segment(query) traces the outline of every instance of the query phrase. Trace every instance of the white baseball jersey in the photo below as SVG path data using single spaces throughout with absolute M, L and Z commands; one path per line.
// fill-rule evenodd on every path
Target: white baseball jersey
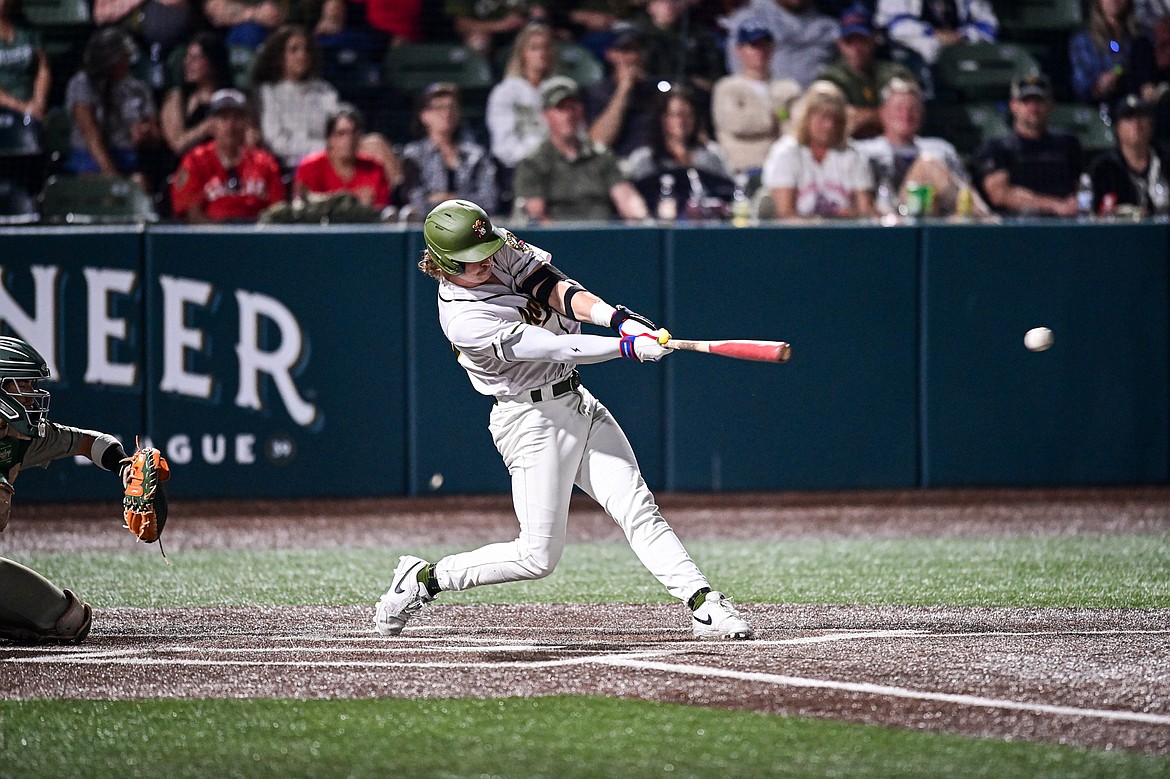
M 526 243 L 505 231 L 507 242 L 493 257 L 493 272 L 502 284 L 485 284 L 472 288 L 460 287 L 444 279 L 439 283 L 438 296 L 440 325 L 447 338 L 459 352 L 458 361 L 466 370 L 474 388 L 482 394 L 492 396 L 512 396 L 568 377 L 574 369 L 574 362 L 516 360 L 512 350 L 526 327 L 541 327 L 554 335 L 580 334 L 580 324 L 530 297 L 520 289 L 520 283 L 542 263 L 550 262 L 551 254 Z

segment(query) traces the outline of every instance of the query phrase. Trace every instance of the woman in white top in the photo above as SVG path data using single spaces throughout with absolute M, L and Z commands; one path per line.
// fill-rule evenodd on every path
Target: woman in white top
M 550 27 L 542 23 L 533 23 L 526 26 L 518 36 L 505 70 L 505 77 L 490 91 L 486 107 L 486 122 L 490 136 L 491 152 L 502 165 L 511 169 L 547 137 L 548 132 L 543 118 L 540 86 L 553 72 L 556 54 L 553 33 Z
M 265 41 L 258 54 L 252 70 L 252 83 L 256 90 L 261 134 L 265 143 L 285 168 L 294 168 L 306 154 L 324 149 L 326 145 L 325 123 L 327 117 L 336 111 L 339 100 L 337 90 L 320 77 L 322 58 L 320 49 L 304 28 L 296 25 L 286 25 L 273 32 Z
M 850 143 L 846 134 L 846 99 L 841 90 L 831 83 L 818 81 L 812 84 L 797 104 L 791 134 L 783 136 L 770 149 L 763 167 L 762 184 L 772 194 L 777 218 L 843 218 L 866 217 L 874 215 L 872 174 L 864 159 Z

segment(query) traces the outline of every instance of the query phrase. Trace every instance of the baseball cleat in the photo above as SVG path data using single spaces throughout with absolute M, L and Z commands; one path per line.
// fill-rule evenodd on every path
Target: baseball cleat
M 692 614 L 692 624 L 694 635 L 701 639 L 751 639 L 754 634 L 752 627 L 731 604 L 730 600 L 721 592 L 713 591 L 706 594 L 704 602 Z
M 407 621 L 421 610 L 425 604 L 433 600 L 423 582 L 418 581 L 418 574 L 422 567 L 427 566 L 427 561 L 413 556 L 402 556 L 394 572 L 391 586 L 377 603 L 374 623 L 375 631 L 383 635 L 393 636 L 400 634 Z

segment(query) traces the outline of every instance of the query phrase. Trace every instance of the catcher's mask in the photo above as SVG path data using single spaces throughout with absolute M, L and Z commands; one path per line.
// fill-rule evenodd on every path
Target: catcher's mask
M 425 242 L 432 260 L 443 272 L 456 276 L 464 272 L 466 263 L 481 262 L 496 253 L 506 243 L 503 233 L 495 228 L 485 211 L 475 203 L 465 200 L 454 199 L 445 201 L 434 208 L 426 218 L 423 230 Z
M 31 345 L 20 339 L 4 336 L 0 338 L 0 419 L 8 424 L 18 434 L 32 438 L 41 435 L 49 404 L 50 392 L 39 388 L 39 383 L 51 376 L 45 360 Z

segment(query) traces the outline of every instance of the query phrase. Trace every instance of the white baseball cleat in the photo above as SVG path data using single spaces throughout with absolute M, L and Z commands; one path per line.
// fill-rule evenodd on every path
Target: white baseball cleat
M 417 576 L 421 568 L 429 563 L 425 560 L 412 556 L 402 556 L 394 572 L 392 582 L 390 587 L 377 603 L 374 623 L 375 631 L 383 635 L 393 636 L 400 634 L 408 620 L 422 609 L 425 604 L 433 600 L 423 582 L 418 581 Z
M 693 612 L 692 621 L 694 635 L 701 639 L 751 639 L 754 634 L 752 627 L 732 605 L 730 600 L 721 592 L 711 591 L 706 594 L 703 604 Z

